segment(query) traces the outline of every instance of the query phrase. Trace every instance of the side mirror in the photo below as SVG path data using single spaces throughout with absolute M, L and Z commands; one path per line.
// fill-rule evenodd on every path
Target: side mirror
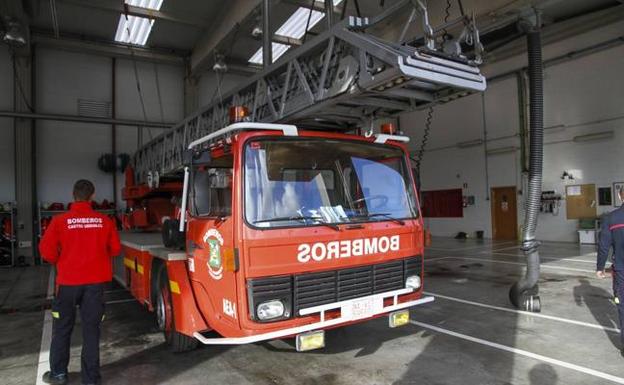
M 161 231 L 162 236 L 163 244 L 166 248 L 181 249 L 185 246 L 185 232 L 180 229 L 180 222 L 175 219 L 168 219 L 164 221 Z
M 188 149 L 183 151 L 182 158 L 183 164 L 189 166 L 193 164 L 203 164 L 211 162 L 211 154 L 209 150 L 197 151 L 190 149 Z
M 210 150 L 203 150 L 205 151 L 198 152 L 194 152 L 192 155 L 192 164 L 203 164 L 210 163 L 212 158 L 211 159 L 211 154 Z

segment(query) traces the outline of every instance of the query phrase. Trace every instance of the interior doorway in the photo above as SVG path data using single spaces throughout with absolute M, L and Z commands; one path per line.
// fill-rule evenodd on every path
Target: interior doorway
M 517 191 L 515 186 L 499 187 L 491 188 L 491 204 L 492 226 L 492 238 L 498 240 L 516 240 L 518 236 L 517 217 Z

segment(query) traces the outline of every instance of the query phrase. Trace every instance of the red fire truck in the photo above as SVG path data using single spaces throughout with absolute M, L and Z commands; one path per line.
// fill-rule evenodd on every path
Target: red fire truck
M 380 317 L 388 317 L 390 328 L 409 323 L 409 308 L 434 300 L 422 295 L 424 231 L 415 186 L 405 145 L 409 138 L 389 132 L 368 136 L 301 130 L 294 125 L 238 122 L 188 144 L 180 179 L 164 179 L 135 186 L 131 169 L 127 171 L 124 195 L 129 207 L 125 222 L 128 228 L 162 227 L 162 234 L 129 230 L 122 233 L 123 257 L 118 259 L 115 275 L 148 310 L 155 312 L 157 323 L 174 351 L 190 350 L 198 344 L 243 344 L 295 336 L 297 350 L 302 351 L 324 347 L 324 330 Z

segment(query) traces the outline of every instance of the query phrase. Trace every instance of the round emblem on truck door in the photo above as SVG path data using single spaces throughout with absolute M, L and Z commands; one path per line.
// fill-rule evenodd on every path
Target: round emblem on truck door
M 211 277 L 216 280 L 220 280 L 223 276 L 223 268 L 222 263 L 221 248 L 224 243 L 223 238 L 219 231 L 215 229 L 209 229 L 205 234 L 203 238 L 204 243 L 208 246 L 209 250 L 209 256 L 207 264 L 208 270 Z

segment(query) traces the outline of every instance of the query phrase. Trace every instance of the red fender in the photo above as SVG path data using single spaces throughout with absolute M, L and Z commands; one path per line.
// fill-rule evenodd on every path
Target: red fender
M 194 295 L 186 269 L 186 261 L 167 261 L 166 264 L 173 307 L 176 330 L 181 333 L 192 337 L 194 332 L 208 330 L 209 328 L 200 313 L 195 302 Z

